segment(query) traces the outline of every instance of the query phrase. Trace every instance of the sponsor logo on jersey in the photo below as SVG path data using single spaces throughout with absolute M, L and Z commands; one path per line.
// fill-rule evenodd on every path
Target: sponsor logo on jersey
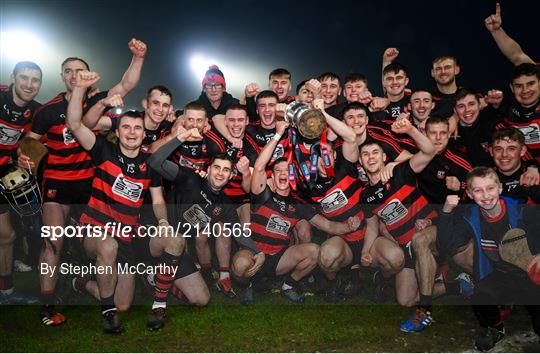
M 0 145 L 15 145 L 18 141 L 22 133 L 23 129 L 16 129 L 12 128 L 0 123 Z
M 193 226 L 194 226 L 198 225 L 203 226 L 209 223 L 210 223 L 211 219 L 205 212 L 198 204 L 193 204 L 190 208 L 186 210 L 183 214 L 184 219 Z
M 143 189 L 143 184 L 130 181 L 125 178 L 123 174 L 119 174 L 112 187 L 112 192 L 117 195 L 127 199 L 133 202 L 138 202 L 141 196 Z
M 348 200 L 345 194 L 342 190 L 338 188 L 328 195 L 319 201 L 321 206 L 324 213 L 329 213 L 339 209 L 348 204 Z
M 270 162 L 273 162 L 279 159 L 284 156 L 284 148 L 282 144 L 278 144 L 275 149 L 274 151 Z
M 63 130 L 63 134 L 64 144 L 67 145 L 77 142 L 76 141 L 72 133 L 66 126 Z
M 407 208 L 403 205 L 399 199 L 393 199 L 387 203 L 378 213 L 378 215 L 383 221 L 387 225 L 391 225 L 397 222 L 402 219 L 406 216 L 408 212 Z
M 288 235 L 288 234 L 291 224 L 290 222 L 284 219 L 277 215 L 271 215 L 266 226 L 267 231 L 283 235 Z
M 540 129 L 538 124 L 531 124 L 531 125 L 523 127 L 516 127 L 524 134 L 525 138 L 525 144 L 527 145 L 540 143 Z

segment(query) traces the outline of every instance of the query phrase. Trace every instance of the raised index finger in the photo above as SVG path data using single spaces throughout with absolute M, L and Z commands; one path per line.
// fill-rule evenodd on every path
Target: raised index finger
M 501 8 L 499 3 L 496 3 L 496 15 L 499 16 L 500 16 L 501 12 Z

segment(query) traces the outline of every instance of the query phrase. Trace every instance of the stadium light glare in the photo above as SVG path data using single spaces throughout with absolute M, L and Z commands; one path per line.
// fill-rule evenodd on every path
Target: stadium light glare
M 45 46 L 42 40 L 41 40 L 35 35 L 27 31 L 17 30 L 6 31 L 0 32 L 0 53 L 2 57 L 16 62 L 26 60 L 38 62 L 44 57 Z

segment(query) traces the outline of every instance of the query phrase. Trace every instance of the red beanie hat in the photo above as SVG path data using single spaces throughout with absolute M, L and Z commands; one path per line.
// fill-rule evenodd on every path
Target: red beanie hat
M 224 75 L 217 65 L 211 65 L 207 71 L 206 72 L 204 77 L 202 81 L 202 84 L 203 90 L 205 85 L 211 82 L 223 85 L 223 87 L 226 91 L 226 85 Z

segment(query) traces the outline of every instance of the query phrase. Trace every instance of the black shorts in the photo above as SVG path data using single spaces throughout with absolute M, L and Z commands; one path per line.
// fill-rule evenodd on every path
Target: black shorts
M 275 254 L 271 255 L 265 255 L 265 261 L 261 268 L 257 274 L 256 277 L 265 277 L 263 276 L 271 277 L 275 277 L 277 276 L 276 272 L 279 261 L 287 250 L 287 248 L 284 248 L 283 250 Z
M 401 249 L 402 249 L 404 253 L 405 261 L 404 268 L 415 269 L 415 256 L 414 251 L 412 245 L 412 241 L 410 241 L 410 242 L 404 245 L 399 245 Z
M 80 180 L 64 180 L 50 179 L 51 178 L 44 180 L 43 197 L 43 202 L 54 202 L 65 205 L 77 205 L 86 206 L 90 198 L 92 182 L 93 178 L 91 178 Z
M 351 265 L 361 264 L 361 255 L 363 247 L 363 239 L 361 240 L 353 241 L 349 241 L 345 240 L 345 241 L 349 247 L 352 253 L 353 258 L 350 264 Z
M 436 248 L 439 254 L 439 258 L 442 262 L 448 256 L 452 256 L 460 251 L 468 244 L 471 239 L 466 235 L 447 232 L 439 232 L 440 228 L 437 227 Z M 433 225 L 437 226 L 437 222 L 438 218 L 433 221 Z

